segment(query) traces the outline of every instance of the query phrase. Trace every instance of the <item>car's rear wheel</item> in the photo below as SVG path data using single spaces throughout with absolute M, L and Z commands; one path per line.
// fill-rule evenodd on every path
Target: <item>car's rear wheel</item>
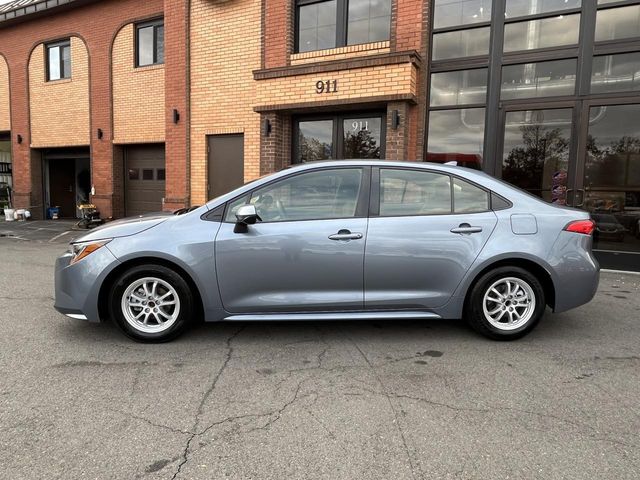
M 185 331 L 192 317 L 193 305 L 193 296 L 188 285 L 182 277 L 169 268 L 159 265 L 140 265 L 132 268 L 123 273 L 116 281 L 111 289 L 110 304 L 111 317 L 127 336 L 141 342 L 165 342 L 174 339 Z
M 484 274 L 476 283 L 469 296 L 466 311 L 466 320 L 478 332 L 490 338 L 498 340 L 510 340 L 520 338 L 530 332 L 537 324 L 543 316 L 546 304 L 543 287 L 537 277 L 523 268 L 506 266 L 497 268 Z

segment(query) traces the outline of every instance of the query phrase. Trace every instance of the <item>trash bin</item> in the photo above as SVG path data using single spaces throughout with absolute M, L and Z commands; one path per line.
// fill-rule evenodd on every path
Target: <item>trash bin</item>
M 60 207 L 56 206 L 57 207 L 49 207 L 47 210 L 47 219 L 58 219 L 60 215 Z

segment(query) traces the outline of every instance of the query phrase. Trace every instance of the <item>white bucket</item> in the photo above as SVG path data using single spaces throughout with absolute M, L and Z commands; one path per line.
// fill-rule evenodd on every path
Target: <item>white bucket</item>
M 17 209 L 15 212 L 15 219 L 21 221 L 25 220 L 25 209 Z
M 6 208 L 4 210 L 5 220 L 8 221 L 14 221 L 14 209 Z

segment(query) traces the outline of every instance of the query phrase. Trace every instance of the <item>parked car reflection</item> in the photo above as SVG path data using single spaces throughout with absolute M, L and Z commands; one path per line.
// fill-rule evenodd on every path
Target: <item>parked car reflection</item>
M 616 218 L 613 214 L 597 213 L 592 213 L 591 216 L 596 223 L 596 228 L 594 234 L 594 239 L 597 241 L 607 241 L 605 240 L 623 242 L 625 233 L 627 230 Z

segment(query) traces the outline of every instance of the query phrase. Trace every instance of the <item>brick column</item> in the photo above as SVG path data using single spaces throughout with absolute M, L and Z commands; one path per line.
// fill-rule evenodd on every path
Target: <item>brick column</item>
M 260 175 L 276 172 L 291 164 L 290 152 L 291 150 L 291 123 L 289 115 L 281 115 L 274 113 L 263 113 L 261 116 L 261 136 L 260 169 Z M 268 134 L 265 130 L 265 121 L 269 121 L 272 130 Z
M 166 123 L 165 134 L 166 190 L 164 202 L 164 210 L 173 210 L 189 206 L 190 202 L 189 195 L 189 137 L 190 115 L 188 99 L 189 51 L 188 2 L 184 0 L 164 0 L 165 42 L 165 118 Z M 174 124 L 174 109 L 179 114 L 179 120 Z
M 409 142 L 416 142 L 410 135 L 412 120 L 410 112 L 410 106 L 405 102 L 391 102 L 387 104 L 386 131 L 386 144 L 385 155 L 386 159 L 399 161 L 410 160 L 409 156 Z M 397 110 L 399 117 L 399 123 L 396 129 L 393 126 L 393 112 Z

